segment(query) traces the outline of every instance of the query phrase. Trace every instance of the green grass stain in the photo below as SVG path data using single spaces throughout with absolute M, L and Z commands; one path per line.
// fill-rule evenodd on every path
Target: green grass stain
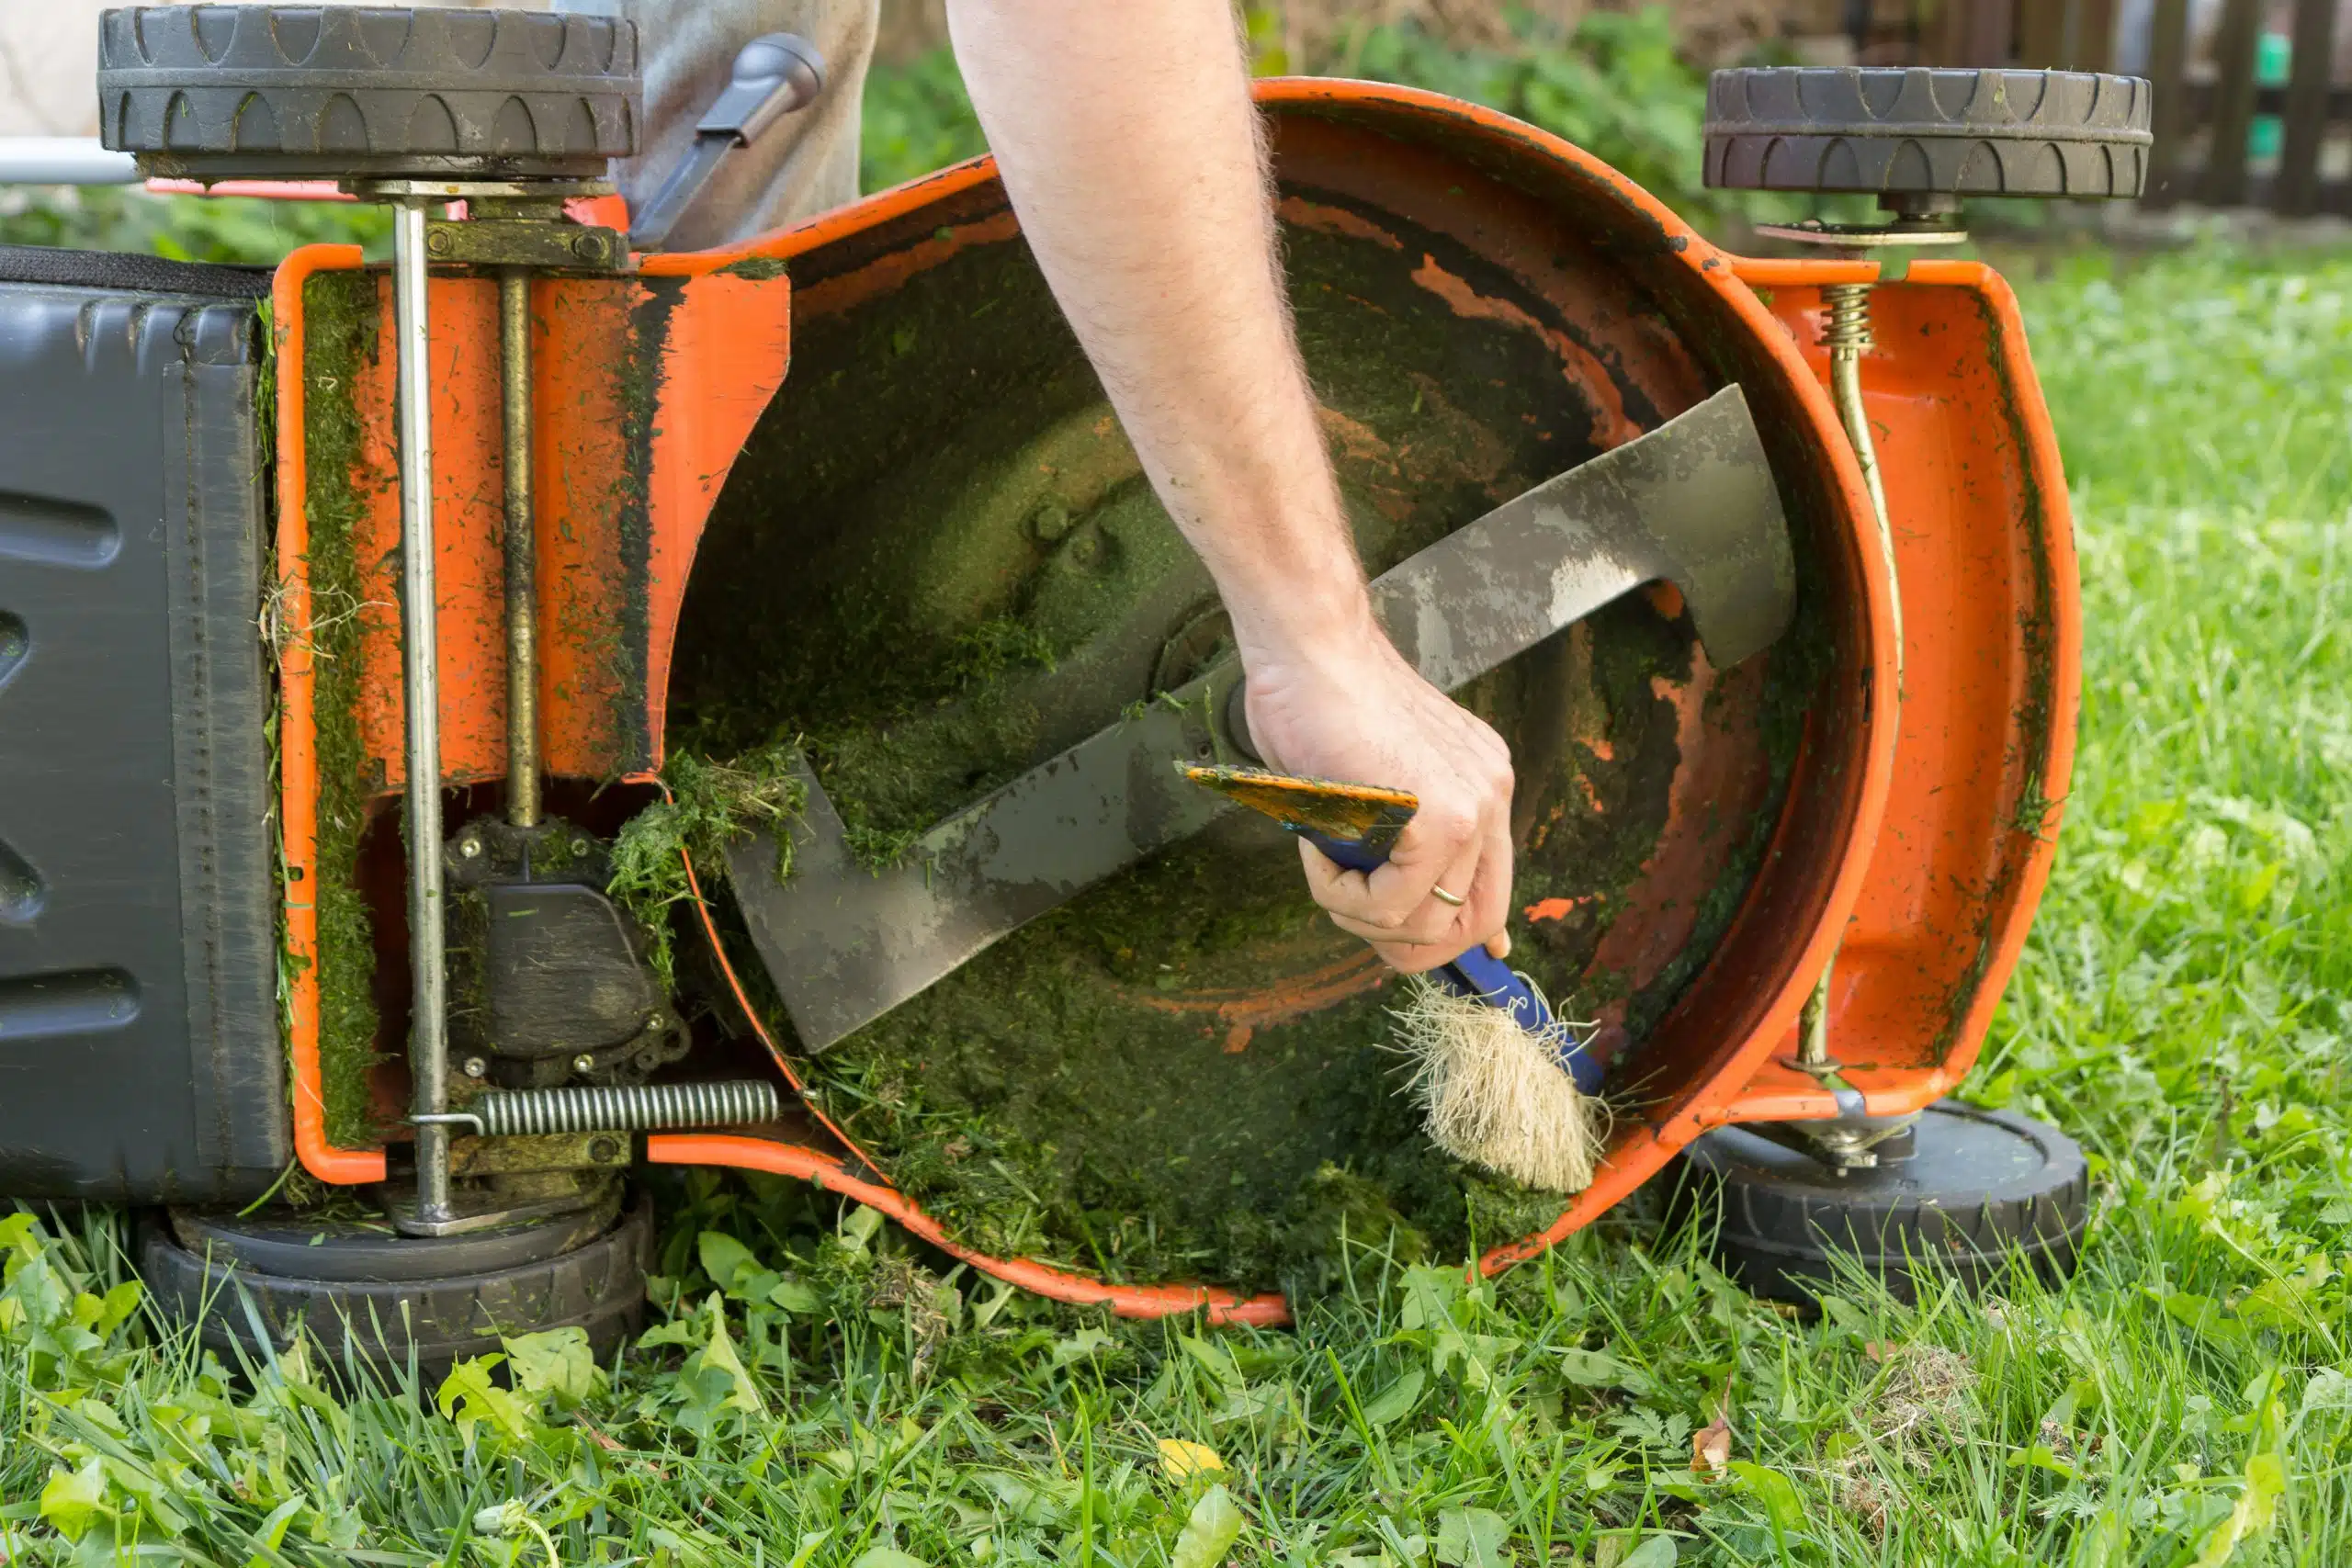
M 367 273 L 314 274 L 305 284 L 306 511 L 308 517 L 318 786 L 315 906 L 318 922 L 319 1052 L 327 1136 L 340 1146 L 366 1146 L 382 1135 L 372 1107 L 368 1076 L 379 1060 L 379 1015 L 372 993 L 376 946 L 372 916 L 355 876 L 371 803 L 385 782 L 365 758 L 356 714 L 360 693 L 360 577 L 353 536 L 366 508 L 354 479 L 362 461 L 361 427 L 354 399 L 354 379 L 379 352 L 379 279 Z

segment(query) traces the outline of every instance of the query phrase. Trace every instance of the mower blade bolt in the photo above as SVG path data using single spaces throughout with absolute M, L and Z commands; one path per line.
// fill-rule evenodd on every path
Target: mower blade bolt
M 462 1064 L 461 1070 L 468 1078 L 480 1079 L 486 1075 L 487 1064 L 484 1058 L 478 1055 L 467 1057 Z

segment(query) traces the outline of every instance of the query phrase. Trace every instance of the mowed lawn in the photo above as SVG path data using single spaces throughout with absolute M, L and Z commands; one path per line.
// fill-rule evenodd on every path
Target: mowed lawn
M 2343 992 L 2352 978 L 2352 645 L 2339 633 L 2352 483 L 2352 259 L 2192 252 L 2130 265 L 2086 255 L 2020 284 L 2075 491 L 2088 625 L 2084 743 L 2055 881 L 1973 1089 L 2072 1130 L 2095 1155 L 2097 1217 L 2078 1278 L 2054 1291 L 2020 1280 L 1981 1303 L 1943 1292 L 1905 1310 L 1853 1280 L 1810 1323 L 1759 1306 L 1708 1269 L 1693 1241 L 1630 1211 L 1489 1287 L 1465 1291 L 1455 1269 L 1399 1270 L 1368 1250 L 1346 1299 L 1309 1305 L 1297 1333 L 1219 1333 L 1188 1323 L 1133 1327 L 1046 1308 L 959 1273 L 943 1281 L 887 1225 L 795 1188 L 695 1180 L 673 1190 L 655 1344 L 603 1371 L 558 1342 L 523 1345 L 512 1393 L 477 1366 L 429 1401 L 412 1389 L 354 1397 L 298 1358 L 232 1383 L 143 1317 L 103 1216 L 0 1220 L 0 1561 L 60 1562 L 856 1564 L 1018 1563 L 1662 1564 L 1681 1562 L 2154 1565 L 2352 1562 L 2352 1135 Z M 1695 1476 L 1693 1441 L 1724 1417 L 1727 1464 Z

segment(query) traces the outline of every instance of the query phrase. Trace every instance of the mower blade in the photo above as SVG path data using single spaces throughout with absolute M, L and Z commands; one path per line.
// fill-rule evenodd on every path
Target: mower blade
M 932 829 L 899 865 L 875 872 L 854 862 L 837 812 L 804 763 L 807 806 L 796 825 L 792 876 L 778 884 L 773 840 L 755 834 L 729 844 L 729 871 L 752 936 L 807 1051 L 819 1052 L 934 983 L 1012 931 L 1233 809 L 1232 803 L 1188 783 L 1170 762 L 1212 761 L 1218 748 L 1215 721 L 1242 673 L 1232 660 L 1034 769 Z M 1702 638 L 1718 667 L 1737 662 L 1778 637 L 1793 609 L 1793 570 L 1777 491 L 1741 392 L 1733 386 L 1656 430 L 1542 484 L 1401 563 L 1372 584 L 1375 612 L 1396 647 L 1433 683 L 1451 692 L 1645 582 L 1668 579 L 1681 586 Z

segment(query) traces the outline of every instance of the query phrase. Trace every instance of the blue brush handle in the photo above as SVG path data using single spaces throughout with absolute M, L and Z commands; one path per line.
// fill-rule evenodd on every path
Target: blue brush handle
M 1454 993 L 1508 1012 L 1527 1032 L 1542 1035 L 1555 1021 L 1544 1002 L 1518 974 L 1479 944 L 1428 973 L 1430 978 Z M 1386 863 L 1389 851 L 1361 840 L 1338 839 L 1310 829 L 1293 829 L 1342 868 L 1368 874 Z M 1598 1093 L 1602 1078 L 1600 1065 L 1573 1044 L 1562 1054 L 1562 1064 L 1583 1093 Z

